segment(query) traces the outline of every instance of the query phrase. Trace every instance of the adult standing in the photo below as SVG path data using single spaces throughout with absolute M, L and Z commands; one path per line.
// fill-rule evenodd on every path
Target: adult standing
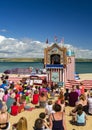
M 75 106 L 75 104 L 78 100 L 78 94 L 75 90 L 74 86 L 73 85 L 71 92 L 69 94 L 69 105 L 73 107 Z
M 55 113 L 52 113 L 50 116 L 50 129 L 53 130 L 66 130 L 65 119 L 64 112 L 61 112 L 61 106 L 58 104 L 56 102 L 53 106 L 53 111 L 54 109 Z

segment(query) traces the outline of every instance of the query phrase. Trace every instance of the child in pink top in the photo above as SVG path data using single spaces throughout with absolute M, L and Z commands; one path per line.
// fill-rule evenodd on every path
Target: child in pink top
M 3 100 L 5 103 L 8 99 L 9 95 L 7 90 L 5 90 L 5 95 L 3 96 Z

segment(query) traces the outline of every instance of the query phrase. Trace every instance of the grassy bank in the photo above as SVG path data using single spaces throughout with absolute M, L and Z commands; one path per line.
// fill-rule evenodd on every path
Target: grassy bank
M 43 58 L 0 58 L 0 62 L 43 62 Z M 79 62 L 92 62 L 92 59 L 77 59 L 74 61 Z
M 42 62 L 42 58 L 0 58 L 0 62 Z

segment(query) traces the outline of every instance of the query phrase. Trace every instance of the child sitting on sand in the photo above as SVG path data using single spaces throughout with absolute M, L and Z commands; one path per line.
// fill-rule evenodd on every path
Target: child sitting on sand
M 28 130 L 27 119 L 25 117 L 21 117 L 18 122 L 12 125 L 12 130 Z
M 42 119 L 44 123 L 43 128 L 47 128 L 49 125 L 49 121 L 47 117 L 46 119 L 46 115 L 45 112 L 41 112 L 39 115 L 39 119 L 40 117 Z
M 11 107 L 11 115 L 16 116 L 18 113 L 18 107 L 17 102 L 14 102 L 12 106 Z
M 33 95 L 31 103 L 34 104 L 38 104 L 39 100 L 39 94 L 37 90 L 35 90 Z
M 53 109 L 53 103 L 50 99 L 46 105 L 45 109 L 45 113 L 49 116 L 50 114 L 54 112 Z
M 77 111 L 75 117 L 74 115 L 71 122 L 73 125 L 82 126 L 86 125 L 86 121 L 87 117 L 85 112 L 83 111 L 83 107 L 80 103 L 77 108 Z
M 35 120 L 34 127 L 33 126 L 34 130 L 49 130 L 49 128 L 50 127 L 46 126 L 48 128 L 44 129 L 46 128 L 43 128 L 45 124 L 44 123 L 43 119 L 39 118 L 38 118 Z

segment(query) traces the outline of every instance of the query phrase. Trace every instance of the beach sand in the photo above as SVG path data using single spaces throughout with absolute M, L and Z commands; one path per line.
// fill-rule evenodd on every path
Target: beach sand
M 19 118 L 23 116 L 27 118 L 28 126 L 28 130 L 33 130 L 33 127 L 35 119 L 38 118 L 40 112 L 44 112 L 44 109 L 38 109 L 40 108 L 30 111 L 26 111 L 22 112 L 17 116 L 11 116 L 10 120 L 11 126 L 14 122 L 15 124 L 19 119 Z M 70 107 L 66 107 L 65 117 L 66 119 L 66 124 L 67 130 L 74 130 L 72 129 L 79 130 L 92 130 L 92 116 L 87 116 L 88 120 L 87 118 L 86 126 L 75 126 L 70 124 L 69 121 L 70 121 L 72 117 L 68 115 L 70 114 L 69 113 L 72 108 Z M 12 130 L 11 128 L 10 130 Z
M 12 124 L 17 122 L 19 119 L 19 118 L 23 116 L 27 118 L 28 126 L 28 130 L 33 130 L 33 127 L 35 119 L 38 118 L 40 112 L 44 112 L 44 109 L 38 108 L 35 109 L 31 111 L 24 111 L 19 114 L 16 116 L 11 116 L 10 119 L 10 123 L 12 127 Z M 70 110 L 74 108 L 68 107 L 66 107 L 65 112 L 66 124 L 67 130 L 74 130 L 72 129 L 79 130 L 92 130 L 92 117 L 91 116 L 87 116 L 88 120 L 87 118 L 86 126 L 75 126 L 70 124 L 69 121 L 70 121 L 72 117 L 70 116 L 69 115 Z M 80 80 L 87 80 L 85 79 L 89 80 L 87 79 L 91 80 L 92 78 L 92 74 L 79 74 L 80 78 Z M 30 104 L 31 106 L 33 105 L 31 104 Z M 11 128 L 10 130 L 12 130 Z
M 79 74 L 80 80 L 92 80 L 92 73 L 87 73 L 85 74 Z

